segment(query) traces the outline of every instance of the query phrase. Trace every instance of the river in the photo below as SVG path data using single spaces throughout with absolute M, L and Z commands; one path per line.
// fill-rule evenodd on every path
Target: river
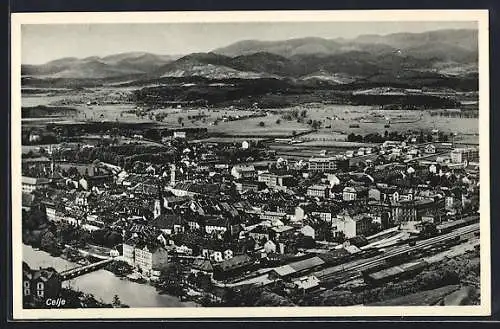
M 111 272 L 102 269 L 97 271 L 81 276 L 63 283 L 63 286 L 67 287 L 87 293 L 91 293 L 97 299 L 107 303 L 111 303 L 114 295 L 118 295 L 122 303 L 132 307 L 194 307 L 198 305 L 192 302 L 182 302 L 176 297 L 164 294 L 158 294 L 154 287 L 146 284 L 141 284 L 117 277 Z M 31 268 L 44 267 L 53 267 L 58 271 L 62 271 L 81 266 L 58 257 L 54 257 L 43 251 L 36 250 L 29 246 L 23 244 L 23 259 Z

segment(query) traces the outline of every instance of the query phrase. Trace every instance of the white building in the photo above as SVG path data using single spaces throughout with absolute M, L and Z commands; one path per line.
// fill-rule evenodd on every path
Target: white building
M 315 231 L 311 226 L 307 225 L 300 229 L 300 231 L 304 236 L 308 236 L 314 239 L 315 239 Z
M 429 144 L 425 146 L 424 151 L 424 152 L 428 154 L 432 154 L 436 153 L 436 148 L 433 144 Z
M 364 235 L 369 232 L 370 227 L 373 219 L 369 214 L 364 213 L 351 216 L 346 214 L 341 215 L 337 215 L 334 219 L 332 225 L 336 232 L 342 232 L 347 239 L 360 235 Z
M 333 171 L 337 169 L 337 158 L 333 157 L 319 157 L 317 158 L 313 158 L 309 159 L 309 170 L 312 171 Z
M 312 275 L 308 276 L 307 276 L 299 278 L 293 281 L 294 285 L 298 288 L 297 289 L 306 291 L 319 287 L 320 281 L 316 276 Z
M 329 197 L 329 187 L 324 185 L 311 185 L 313 186 L 309 186 L 307 190 L 307 195 L 312 197 L 327 198 Z
M 32 133 L 29 134 L 29 142 L 36 142 L 40 141 L 41 138 L 40 134 L 32 132 Z
M 207 234 L 218 233 L 223 233 L 227 231 L 227 228 L 223 222 L 223 221 L 215 219 L 210 219 L 206 221 L 205 231 Z
M 365 216 L 349 216 L 345 218 L 343 231 L 346 238 L 350 238 L 367 233 L 369 231 L 370 225 L 372 221 L 371 217 Z
M 340 185 L 340 179 L 334 174 L 326 174 L 327 179 L 330 184 L 330 187 L 337 186 L 335 185 Z
M 271 253 L 276 253 L 277 247 L 275 243 L 271 240 L 269 240 L 263 245 L 264 249 L 268 254 Z
M 255 177 L 256 173 L 255 168 L 254 166 L 236 165 L 231 170 L 231 175 L 236 179 L 250 179 Z
M 173 137 L 176 138 L 180 138 L 185 139 L 186 137 L 186 132 L 184 131 L 174 131 Z
M 479 149 L 477 148 L 457 148 L 453 150 L 452 150 L 450 154 L 451 162 L 454 163 L 462 163 L 466 161 L 469 162 L 475 162 L 479 161 Z
M 268 172 L 260 172 L 258 175 L 258 180 L 259 182 L 263 182 L 269 187 L 274 189 L 285 188 L 290 185 L 290 183 L 293 179 L 293 175 L 279 175 L 274 173 Z
M 47 187 L 49 185 L 50 181 L 49 179 L 45 178 L 36 178 L 24 176 L 22 176 L 22 192 L 26 193 L 30 193 L 38 189 Z

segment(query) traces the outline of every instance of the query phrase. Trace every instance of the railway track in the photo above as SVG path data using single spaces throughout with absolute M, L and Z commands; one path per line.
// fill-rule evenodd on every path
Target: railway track
M 375 256 L 369 259 L 358 260 L 344 265 L 338 265 L 329 269 L 325 269 L 314 273 L 319 280 L 324 282 L 342 278 L 351 277 L 357 275 L 359 276 L 361 271 L 381 265 L 384 265 L 387 260 L 402 255 L 409 252 L 414 251 L 440 243 L 453 238 L 459 237 L 463 235 L 479 231 L 479 224 L 477 223 L 471 225 L 459 228 L 452 232 L 418 242 L 413 246 L 404 245 L 395 247 L 383 254 Z

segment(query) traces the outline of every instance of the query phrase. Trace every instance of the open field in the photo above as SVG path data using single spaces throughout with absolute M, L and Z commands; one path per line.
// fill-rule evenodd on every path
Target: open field
M 46 148 L 50 147 L 48 146 L 50 145 L 22 145 L 22 154 L 26 154 L 30 152 L 30 151 L 34 153 L 39 152 L 39 151 L 41 147 Z M 52 144 L 55 145 L 60 145 L 58 144 Z
M 324 142 L 321 144 L 329 144 L 333 143 L 333 144 L 347 140 L 347 134 L 344 134 L 326 129 L 320 129 L 317 131 L 307 134 L 301 136 L 297 139 L 304 141 L 307 143 L 318 142 Z
M 369 147 L 374 146 L 377 144 L 370 143 L 366 143 L 350 142 L 342 140 L 309 140 L 311 141 L 307 141 L 300 144 L 301 146 L 314 147 L 323 147 L 332 148 L 347 149 L 351 149 L 363 147 Z M 304 135 L 307 136 L 309 135 Z
M 169 108 L 160 109 L 149 111 L 153 116 L 160 115 L 166 115 L 160 122 L 166 126 L 178 128 L 183 127 L 206 127 L 212 124 L 215 120 L 221 125 L 227 123 L 222 120 L 228 120 L 229 117 L 236 118 L 255 114 L 255 111 L 245 110 L 218 109 L 196 108 L 183 108 L 181 109 Z
M 67 119 L 69 118 L 65 117 L 44 117 L 42 118 L 22 118 L 21 120 L 21 124 L 23 128 L 47 127 L 47 124 L 51 123 L 74 122 Z
M 457 136 L 455 139 L 456 142 L 465 144 L 470 145 L 479 145 L 479 134 L 464 134 Z
M 31 89 L 23 87 L 22 94 L 22 106 L 51 105 L 69 105 L 78 105 L 85 104 L 88 102 L 97 102 L 101 104 L 110 103 L 122 103 L 127 101 L 129 96 L 133 90 L 128 88 L 98 87 L 90 87 L 78 89 L 60 88 L 55 88 Z
M 205 143 L 240 143 L 244 141 L 251 142 L 257 142 L 266 140 L 266 138 L 256 138 L 250 137 L 252 138 L 238 137 L 209 137 L 209 138 L 194 140 L 193 140 L 189 142 L 198 143 L 202 142 Z
M 102 89 L 87 89 L 83 91 L 69 91 L 41 94 L 24 94 L 22 98 L 22 106 L 51 105 L 64 105 L 77 109 L 76 113 L 67 119 L 78 121 L 154 122 L 159 126 L 174 128 L 208 127 L 209 133 L 233 136 L 291 136 L 295 133 L 300 133 L 313 129 L 306 122 L 310 120 L 321 121 L 321 128 L 314 132 L 300 137 L 303 141 L 316 141 L 308 146 L 335 146 L 329 141 L 345 141 L 348 134 L 352 133 L 359 134 L 378 133 L 382 134 L 386 131 L 426 130 L 438 129 L 446 133 L 453 132 L 458 133 L 457 139 L 475 143 L 479 130 L 478 119 L 431 116 L 430 111 L 408 110 L 381 110 L 377 107 L 371 106 L 336 105 L 297 106 L 283 109 L 268 109 L 273 112 L 264 117 L 241 119 L 230 121 L 228 117 L 236 118 L 258 113 L 254 110 L 192 108 L 170 108 L 151 110 L 141 116 L 135 115 L 136 104 L 115 101 L 126 96 L 131 90 L 116 88 L 104 88 Z M 307 115 L 301 123 L 294 120 L 288 121 L 282 118 L 282 113 L 294 109 L 301 110 L 306 109 Z M 86 102 L 95 99 L 112 100 L 98 105 L 86 105 Z M 41 125 L 43 122 L 27 121 L 22 124 Z M 349 127 L 358 124 L 359 128 Z M 390 127 L 384 127 L 390 121 Z M 265 126 L 259 126 L 260 121 Z
M 294 122 L 287 122 L 281 119 L 279 115 L 272 114 L 263 117 L 227 122 L 221 122 L 217 125 L 209 126 L 208 131 L 212 133 L 224 133 L 222 134 L 241 136 L 246 135 L 253 136 L 257 135 L 262 136 L 292 136 L 294 132 L 299 133 L 307 131 L 311 129 L 307 124 Z M 260 121 L 264 123 L 264 127 L 259 125 Z M 281 120 L 280 124 L 276 123 L 279 118 Z
M 438 129 L 444 132 L 456 132 L 460 134 L 473 134 L 478 133 L 479 129 L 478 120 L 474 118 L 455 118 L 449 117 L 431 116 L 429 111 L 409 110 L 381 110 L 375 107 L 367 106 L 335 105 L 325 105 L 319 108 L 307 109 L 307 115 L 306 119 L 318 120 L 322 122 L 322 128 L 318 131 L 318 135 L 324 133 L 342 134 L 357 133 L 355 134 L 382 133 L 386 130 L 391 131 L 403 131 L 411 129 L 421 129 L 425 130 Z M 386 119 L 390 122 L 390 127 L 385 129 Z M 349 125 L 358 124 L 360 128 L 350 128 Z M 373 122 L 363 122 L 362 118 L 366 119 Z M 302 110 L 302 107 L 288 108 Z
M 276 123 L 277 116 L 270 116 L 272 117 L 255 118 L 218 124 L 217 126 L 209 126 L 209 133 L 220 133 L 228 135 L 245 136 L 243 135 L 254 136 L 293 136 L 293 132 L 299 133 L 307 131 L 310 129 L 305 125 L 296 123 L 285 123 L 278 125 Z M 264 126 L 259 126 L 259 122 L 264 122 Z
M 148 121 L 150 120 L 141 120 L 132 114 L 126 112 L 135 108 L 134 104 L 107 104 L 103 105 L 99 105 L 85 106 L 86 105 L 72 106 L 78 110 L 78 114 L 75 119 L 78 120 L 83 120 L 98 121 L 102 120 L 109 121 L 136 122 L 140 122 Z
M 139 145 L 160 146 L 164 146 L 161 143 L 148 140 L 132 138 L 120 136 L 115 139 L 116 143 L 115 145 L 123 145 L 132 144 Z M 79 142 L 91 145 L 96 145 L 102 142 L 103 138 L 99 135 L 88 134 L 77 138 Z M 109 137 L 104 139 L 110 140 L 114 138 Z
M 317 157 L 321 156 L 321 151 L 326 151 L 326 156 L 334 156 L 343 153 L 348 150 L 353 150 L 358 149 L 357 143 L 353 143 L 353 144 L 349 146 L 347 145 L 342 147 L 322 146 L 310 146 L 302 144 L 289 145 L 283 144 L 271 144 L 269 149 L 276 151 L 276 156 L 281 157 L 288 159 L 308 159 L 312 157 Z M 368 145 L 364 144 L 363 146 L 365 147 Z
M 40 151 L 40 148 L 47 149 L 52 148 L 56 148 L 62 145 L 60 144 L 62 143 L 58 143 L 56 144 L 47 144 L 27 145 L 22 145 L 22 154 L 26 154 L 30 152 L 30 151 L 35 153 Z M 68 147 L 74 146 L 78 143 L 65 143 Z
M 21 103 L 23 107 L 32 107 L 42 105 L 46 105 L 46 106 L 50 105 L 54 103 L 57 103 L 67 98 L 67 96 L 63 95 L 58 95 L 42 94 L 40 95 L 24 95 L 23 94 Z

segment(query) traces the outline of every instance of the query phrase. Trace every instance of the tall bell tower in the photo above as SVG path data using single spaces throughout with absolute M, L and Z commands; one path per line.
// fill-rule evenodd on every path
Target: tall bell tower
M 175 185 L 176 181 L 176 168 L 175 164 L 171 164 L 170 167 L 170 185 L 173 186 Z
M 153 215 L 155 219 L 156 218 L 158 217 L 162 214 L 163 204 L 163 200 L 162 185 L 159 181 L 157 185 L 158 193 L 157 198 L 155 199 Z
M 162 212 L 161 208 L 161 200 L 159 199 L 155 199 L 154 210 L 154 218 L 156 218 L 160 216 Z

